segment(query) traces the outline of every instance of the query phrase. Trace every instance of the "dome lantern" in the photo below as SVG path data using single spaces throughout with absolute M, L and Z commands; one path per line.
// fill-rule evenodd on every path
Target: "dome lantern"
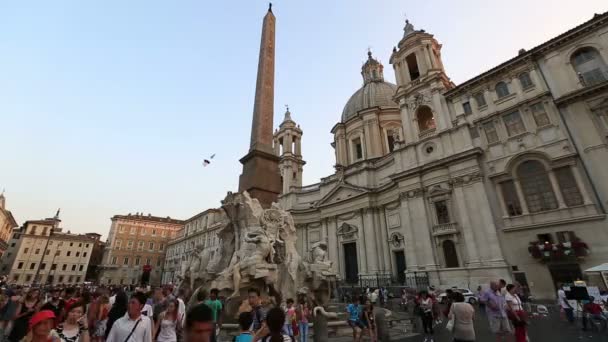
M 371 50 L 368 50 L 368 60 L 363 64 L 361 73 L 363 77 L 364 83 L 365 84 L 372 82 L 384 82 L 383 73 L 383 65 L 372 57 L 372 53 Z

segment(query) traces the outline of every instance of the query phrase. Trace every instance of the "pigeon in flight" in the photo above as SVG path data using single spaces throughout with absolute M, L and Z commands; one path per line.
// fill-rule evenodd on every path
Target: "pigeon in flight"
M 215 154 L 212 154 L 208 159 L 204 159 L 203 163 L 203 167 L 208 167 L 206 166 L 210 165 L 211 161 L 215 156 Z

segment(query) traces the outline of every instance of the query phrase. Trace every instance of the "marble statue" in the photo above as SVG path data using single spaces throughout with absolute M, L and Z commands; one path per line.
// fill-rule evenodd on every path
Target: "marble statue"
M 248 288 L 258 288 L 263 296 L 276 303 L 282 303 L 288 298 L 294 298 L 303 291 L 315 307 L 327 304 L 336 278 L 331 262 L 327 258 L 327 243 L 319 242 L 312 246 L 309 257 L 303 260 L 297 251 L 296 245 L 297 239 L 295 224 L 291 215 L 274 202 L 269 209 L 263 209 L 257 199 L 251 198 L 247 192 L 239 193 L 229 193 L 222 202 L 223 216 L 222 226 L 218 232 L 219 243 L 212 258 L 207 250 L 196 249 L 187 268 L 183 268 L 180 276 L 182 286 L 190 286 L 190 290 L 197 288 L 192 297 L 194 299 L 199 289 L 218 288 L 228 299 L 226 310 L 227 315 L 235 315 L 241 305 L 247 298 Z

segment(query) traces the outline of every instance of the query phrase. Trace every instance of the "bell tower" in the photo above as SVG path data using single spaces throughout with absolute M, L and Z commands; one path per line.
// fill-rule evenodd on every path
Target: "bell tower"
M 303 167 L 306 163 L 302 158 L 301 147 L 302 131 L 299 126 L 293 121 L 288 107 L 287 106 L 284 119 L 279 128 L 274 134 L 274 153 L 280 157 L 279 168 L 281 174 L 282 184 L 282 194 L 289 193 L 292 186 L 298 187 L 302 187 L 302 179 Z

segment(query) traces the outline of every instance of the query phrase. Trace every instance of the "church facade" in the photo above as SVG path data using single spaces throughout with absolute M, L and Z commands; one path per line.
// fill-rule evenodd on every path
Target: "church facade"
M 370 54 L 362 68 L 363 86 L 348 99 L 339 120 L 332 129 L 337 171 L 313 185 L 302 186 L 302 174 L 305 164 L 302 153 L 302 129 L 292 120 L 290 111 L 274 135 L 274 153 L 280 157 L 279 166 L 282 178 L 281 204 L 293 214 L 298 230 L 298 249 L 305 256 L 314 243 L 325 240 L 334 269 L 346 283 L 358 283 L 361 277 L 389 274 L 400 283 L 423 273 L 431 284 L 442 287 L 460 286 L 473 289 L 496 278 L 519 281 L 538 298 L 553 298 L 556 283 L 584 277 L 584 270 L 608 260 L 608 222 L 604 211 L 608 201 L 608 75 L 608 16 L 606 12 L 528 51 L 522 50 L 517 56 L 459 85 L 450 81 L 442 62 L 441 45 L 434 36 L 406 22 L 403 38 L 393 50 L 390 60 L 397 84 L 384 81 L 384 66 Z

